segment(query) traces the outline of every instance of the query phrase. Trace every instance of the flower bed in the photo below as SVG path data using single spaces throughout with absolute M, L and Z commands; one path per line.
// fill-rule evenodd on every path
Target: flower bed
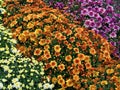
M 38 0 L 34 0 L 20 1 L 9 1 L 4 2 L 3 7 L 5 8 L 6 12 L 3 17 L 3 22 L 4 26 L 10 29 L 12 33 L 12 37 L 17 40 L 16 48 L 20 51 L 21 55 L 15 56 L 14 55 L 15 59 L 10 59 L 14 57 L 10 57 L 8 60 L 4 59 L 1 60 L 1 70 L 5 72 L 1 74 L 4 76 L 0 78 L 2 83 L 0 83 L 3 89 L 5 89 L 11 86 L 16 89 L 31 89 L 35 90 L 40 88 L 44 90 L 50 88 L 54 90 L 58 90 L 58 89 L 62 90 L 66 89 L 75 90 L 82 90 L 86 89 L 88 90 L 115 89 L 119 89 L 120 85 L 120 63 L 119 58 L 112 56 L 113 50 L 114 52 L 114 47 L 104 38 L 100 35 L 86 28 L 79 26 L 81 25 L 77 21 L 73 21 L 72 17 L 68 14 L 62 14 L 62 12 L 57 9 L 50 8 L 44 4 L 44 2 Z M 48 84 L 44 84 L 44 78 L 46 83 Z M 8 78 L 10 82 L 7 82 Z M 47 82 L 52 83 L 53 84 L 49 84 Z M 46 80 L 46 76 L 47 78 L 49 80 Z M 30 58 L 23 58 L 28 57 Z M 12 79 L 11 77 L 12 74 Z M 28 78 L 26 79 L 23 78 Z
M 56 8 L 60 8 L 58 9 L 65 11 L 63 12 L 68 12 L 75 17 L 74 19 L 79 21 L 83 23 L 80 24 L 86 27 L 95 31 L 100 34 L 105 38 L 113 45 L 117 48 L 116 49 L 114 53 L 115 54 L 117 54 L 120 58 L 120 36 L 119 38 L 120 32 L 120 18 L 119 9 L 120 8 L 116 9 L 117 5 L 116 7 L 113 7 L 114 3 L 114 1 L 110 0 L 103 0 L 105 1 L 101 0 L 44 0 L 46 3 L 52 7 Z M 119 11 L 116 11 L 117 10 Z

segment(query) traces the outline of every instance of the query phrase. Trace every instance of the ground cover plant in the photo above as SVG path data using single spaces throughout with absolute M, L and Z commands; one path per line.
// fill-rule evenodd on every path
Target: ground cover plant
M 120 36 L 119 38 L 120 34 L 120 9 L 117 3 L 115 3 L 120 1 L 108 0 L 44 0 L 47 4 L 54 8 L 60 8 L 58 9 L 65 11 L 63 12 L 67 12 L 74 16 L 74 19 L 79 21 L 83 23 L 80 24 L 90 29 L 88 30 L 92 30 L 91 29 L 95 31 L 100 34 L 105 38 L 113 45 L 117 48 L 116 49 L 114 53 L 115 54 L 117 54 L 120 58 Z
M 58 9 L 53 9 L 46 5 L 43 1 L 39 0 L 20 0 L 22 1 L 17 0 L 13 1 L 14 0 L 10 0 L 4 2 L 2 7 L 6 10 L 2 18 L 3 25 L 8 28 L 9 28 L 13 38 L 17 41 L 16 46 L 17 50 L 21 53 L 20 58 L 18 56 L 17 60 L 9 58 L 8 60 L 2 59 L 0 63 L 1 65 L 1 70 L 6 71 L 6 73 L 1 73 L 4 75 L 0 79 L 2 83 L 0 83 L 3 89 L 8 88 L 9 83 L 11 87 L 10 82 L 6 83 L 6 79 L 10 79 L 8 80 L 12 82 L 12 87 L 15 89 L 34 89 L 34 90 L 38 89 L 42 89 L 47 90 L 45 89 L 62 90 L 102 90 L 110 90 L 114 89 L 119 90 L 120 86 L 120 63 L 119 58 L 112 56 L 113 50 L 114 52 L 114 47 L 104 38 L 99 34 L 94 31 L 88 30 L 90 29 L 79 25 L 81 24 L 77 21 L 74 21 L 72 17 L 67 13 L 63 14 L 63 12 Z M 24 80 L 25 77 L 29 79 L 24 81 Z M 44 79 L 47 84 L 44 85 Z M 8 75 L 11 74 L 12 78 Z M 19 76 L 22 72 L 22 76 Z M 24 83 L 21 83 L 23 79 Z M 7 70 L 4 68 L 7 67 Z M 17 75 L 18 74 L 15 73 L 20 73 Z

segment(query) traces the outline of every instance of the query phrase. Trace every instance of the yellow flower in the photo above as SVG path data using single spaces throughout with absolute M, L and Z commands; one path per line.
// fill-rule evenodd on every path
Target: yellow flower
M 89 90 L 97 90 L 96 86 L 94 85 L 90 85 L 89 88 Z
M 55 52 L 60 52 L 61 50 L 60 45 L 55 45 L 54 48 Z
M 36 48 L 34 51 L 34 55 L 38 56 L 39 55 L 43 52 L 42 51 L 40 48 Z
M 108 75 L 114 73 L 114 69 L 107 69 L 106 72 Z
M 68 79 L 66 82 L 67 87 L 72 87 L 73 85 L 73 80 L 72 79 Z
M 72 56 L 71 55 L 67 55 L 65 58 L 65 60 L 69 62 L 70 61 L 72 60 Z
M 108 81 L 104 80 L 102 82 L 101 80 L 101 85 L 107 85 L 108 83 Z
M 55 61 L 51 61 L 50 64 L 51 67 L 54 68 L 57 66 L 57 62 L 54 60 Z

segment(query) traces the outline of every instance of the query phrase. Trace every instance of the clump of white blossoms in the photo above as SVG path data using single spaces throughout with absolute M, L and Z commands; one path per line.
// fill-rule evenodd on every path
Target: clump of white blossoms
M 36 90 L 45 90 L 47 87 L 46 83 L 50 85 L 48 86 L 51 90 L 53 87 L 53 86 L 46 77 L 44 73 L 44 64 L 41 62 L 37 62 L 33 57 L 29 58 L 23 57 L 15 47 L 16 42 L 15 40 L 11 38 L 11 32 L 10 34 L 8 29 L 7 31 L 2 25 L 0 25 L 1 29 L 0 27 L 0 89 L 5 90 Z

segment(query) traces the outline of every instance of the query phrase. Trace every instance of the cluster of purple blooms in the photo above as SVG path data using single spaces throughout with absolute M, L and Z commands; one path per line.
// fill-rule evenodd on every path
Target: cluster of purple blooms
M 82 25 L 90 29 L 95 31 L 95 32 L 100 34 L 109 41 L 112 45 L 116 46 L 116 49 L 114 53 L 118 55 L 120 58 L 120 14 L 115 12 L 115 7 L 113 7 L 114 3 L 112 0 L 49 0 L 48 2 L 50 6 L 64 10 L 64 11 L 69 13 L 74 16 L 75 16 L 75 20 L 78 20 L 82 22 Z M 64 7 L 69 7 L 66 9 L 64 9 Z M 44 0 L 46 1 L 48 0 Z

